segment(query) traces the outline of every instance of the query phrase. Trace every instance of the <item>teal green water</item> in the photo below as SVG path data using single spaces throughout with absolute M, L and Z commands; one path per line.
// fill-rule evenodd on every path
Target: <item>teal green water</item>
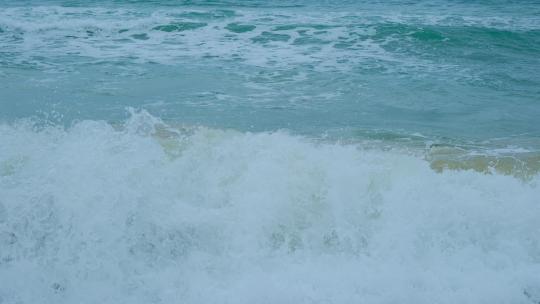
M 0 13 L 0 49 L 1 104 L 0 119 L 10 121 L 19 118 L 54 113 L 64 123 L 85 119 L 122 120 L 126 115 L 126 107 L 142 108 L 167 121 L 256 131 L 286 129 L 303 134 L 342 133 L 346 136 L 372 130 L 458 139 L 486 140 L 503 137 L 538 138 L 540 110 L 540 7 L 534 2 L 473 1 L 469 2 L 414 1 L 403 6 L 400 2 L 352 2 L 336 3 L 239 1 L 235 2 L 116 1 L 112 2 L 42 1 L 3 1 Z

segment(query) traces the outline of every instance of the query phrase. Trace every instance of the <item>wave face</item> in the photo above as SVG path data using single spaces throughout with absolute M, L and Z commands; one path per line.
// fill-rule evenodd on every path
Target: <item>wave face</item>
M 143 111 L 134 113 L 127 121 L 114 126 L 102 121 L 81 121 L 68 128 L 38 125 L 27 120 L 0 126 L 0 303 L 317 303 L 411 303 L 537 303 L 539 298 L 540 248 L 540 213 L 538 175 L 525 182 L 507 175 L 479 173 L 471 170 L 434 172 L 424 158 L 392 150 L 363 149 L 361 145 L 318 142 L 283 132 L 253 133 L 204 128 L 172 127 Z

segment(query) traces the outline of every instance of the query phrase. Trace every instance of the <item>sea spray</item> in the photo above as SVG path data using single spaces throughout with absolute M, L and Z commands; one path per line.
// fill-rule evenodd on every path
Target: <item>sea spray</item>
M 365 149 L 353 144 L 322 143 L 283 132 L 252 133 L 204 128 L 173 128 L 144 112 L 133 111 L 132 116 L 116 128 L 103 121 L 82 121 L 68 128 L 46 127 L 36 129 L 29 123 L 0 125 L 0 167 L 5 168 L 0 175 L 0 296 L 4 303 L 129 303 L 208 303 L 218 301 L 222 303 L 333 302 L 491 303 L 495 302 L 534 303 L 534 290 L 540 284 L 539 197 L 538 176 L 526 181 L 511 176 L 481 173 L 470 170 L 446 170 L 438 173 L 421 157 L 390 150 Z

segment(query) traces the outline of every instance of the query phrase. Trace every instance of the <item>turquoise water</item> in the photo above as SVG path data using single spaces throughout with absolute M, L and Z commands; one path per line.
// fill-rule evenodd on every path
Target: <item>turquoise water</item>
M 8 120 L 55 112 L 69 125 L 73 120 L 94 119 L 116 121 L 126 118 L 126 107 L 143 108 L 166 121 L 257 131 L 271 131 L 284 128 L 296 132 L 319 135 L 330 130 L 366 131 L 371 130 L 478 140 L 506 137 L 538 138 L 540 131 L 539 117 L 540 73 L 540 6 L 534 3 L 474 2 L 468 3 L 451 2 L 373 3 L 352 2 L 327 4 L 304 2 L 184 2 L 166 1 L 67 2 L 31 1 L 24 5 L 16 1 L 2 4 L 1 22 L 2 106 L 1 119 Z
M 540 188 L 540 1 L 519 1 L 96 1 L 0 0 L 0 303 L 540 303 Z

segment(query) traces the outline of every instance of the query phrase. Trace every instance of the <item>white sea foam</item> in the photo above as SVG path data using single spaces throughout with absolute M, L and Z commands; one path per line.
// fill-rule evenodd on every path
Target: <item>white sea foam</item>
M 509 176 L 463 171 L 434 172 L 422 158 L 391 151 L 365 150 L 356 145 L 322 144 L 284 133 L 249 133 L 201 128 L 169 128 L 156 118 L 142 112 L 135 113 L 120 127 L 98 121 L 82 121 L 67 129 L 52 127 L 36 127 L 27 122 L 0 125 L 0 303 L 412 303 L 536 303 L 540 284 L 540 220 L 540 191 L 537 177 L 525 182 Z
M 395 40 L 392 35 L 385 37 L 375 37 L 377 24 L 392 23 L 403 25 L 475 26 L 516 30 L 540 28 L 536 18 L 453 16 L 427 14 L 383 14 L 371 11 L 357 13 L 333 11 L 326 12 L 283 10 L 258 11 L 247 9 L 239 9 L 225 14 L 219 10 L 207 10 L 183 8 L 152 9 L 83 7 L 42 6 L 25 8 L 0 8 L 0 28 L 5 31 L 0 40 L 7 47 L 4 51 L 18 54 L 14 63 L 29 63 L 42 64 L 65 60 L 67 56 L 78 56 L 79 60 L 131 60 L 135 62 L 156 62 L 166 64 L 176 64 L 187 58 L 216 58 L 241 62 L 248 65 L 265 66 L 315 65 L 318 70 L 346 69 L 358 64 L 378 64 L 390 69 L 394 65 L 406 67 L 409 71 L 413 68 L 442 70 L 452 68 L 451 64 L 436 63 L 420 56 L 412 57 L 401 52 L 409 46 L 403 46 L 393 51 L 385 49 L 385 45 Z M 188 30 L 167 32 L 155 29 L 176 22 L 203 22 L 205 26 Z M 232 23 L 254 26 L 252 30 L 240 33 L 230 31 L 226 27 Z M 298 25 L 287 30 L 275 31 L 278 25 Z M 264 36 L 268 33 L 286 35 L 275 39 Z M 314 25 L 325 27 L 318 30 Z M 300 38 L 305 38 L 306 44 Z

